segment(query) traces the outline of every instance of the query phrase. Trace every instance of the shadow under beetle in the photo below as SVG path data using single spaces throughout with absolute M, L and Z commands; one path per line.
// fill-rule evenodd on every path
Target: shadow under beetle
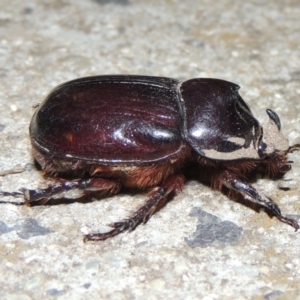
M 217 79 L 199 78 L 181 82 L 172 78 L 126 75 L 112 75 L 81 78 L 63 84 L 53 89 L 34 114 L 30 124 L 30 135 L 34 157 L 46 175 L 57 182 L 47 188 L 34 190 L 22 189 L 22 193 L 0 192 L 6 196 L 24 196 L 26 203 L 45 204 L 53 198 L 63 199 L 64 192 L 75 189 L 82 190 L 81 199 L 93 196 L 107 197 L 118 193 L 122 187 L 136 188 L 149 191 L 148 197 L 143 205 L 130 217 L 122 221 L 111 224 L 112 230 L 104 233 L 94 233 L 86 235 L 84 240 L 104 240 L 127 230 L 134 230 L 140 223 L 144 223 L 173 196 L 181 190 L 185 182 L 184 171 L 187 166 L 192 165 L 197 167 L 199 180 L 224 193 L 230 197 L 237 194 L 256 206 L 263 208 L 270 216 L 290 225 L 296 230 L 300 227 L 295 220 L 282 215 L 276 203 L 268 197 L 260 194 L 248 183 L 254 174 L 260 172 L 270 177 L 278 177 L 290 170 L 292 162 L 287 160 L 287 154 L 298 149 L 300 145 L 289 146 L 288 141 L 281 133 L 280 119 L 274 111 L 267 109 L 269 123 L 264 129 L 251 113 L 250 109 L 238 93 L 239 86 L 230 82 Z

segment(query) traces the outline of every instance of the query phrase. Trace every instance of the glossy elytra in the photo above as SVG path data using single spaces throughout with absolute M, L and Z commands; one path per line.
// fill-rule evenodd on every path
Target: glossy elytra
M 58 201 L 64 198 L 63 192 L 74 189 L 83 190 L 79 200 L 92 197 L 107 197 L 118 193 L 122 187 L 133 188 L 148 191 L 148 197 L 143 205 L 132 216 L 119 222 L 111 224 L 112 230 L 104 233 L 92 233 L 85 236 L 85 240 L 104 240 L 127 230 L 133 230 L 141 223 L 146 223 L 149 218 L 169 200 L 182 189 L 185 182 L 185 172 L 190 168 L 196 168 L 198 180 L 230 196 L 239 195 L 259 208 L 263 208 L 270 216 L 290 225 L 297 230 L 299 226 L 295 220 L 282 215 L 277 204 L 268 197 L 259 193 L 248 183 L 258 172 L 270 177 L 279 177 L 291 169 L 291 162 L 287 160 L 287 154 L 300 147 L 297 145 L 289 146 L 287 139 L 282 134 L 280 120 L 275 112 L 268 108 L 269 123 L 263 128 L 254 117 L 248 106 L 238 93 L 239 86 L 225 80 L 201 78 L 181 82 L 170 78 L 143 76 L 121 76 L 99 76 L 82 78 L 65 83 L 54 89 L 34 113 L 30 126 L 30 135 L 34 157 L 43 170 L 44 175 L 53 179 L 54 184 L 45 189 L 23 189 L 22 193 L 27 203 L 45 204 L 54 198 Z M 16 193 L 2 192 L 2 195 L 19 195 Z

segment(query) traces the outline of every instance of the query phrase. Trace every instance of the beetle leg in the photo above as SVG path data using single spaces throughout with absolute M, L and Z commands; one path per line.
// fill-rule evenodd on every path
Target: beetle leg
M 227 172 L 226 172 L 223 180 L 223 184 L 228 188 L 236 191 L 240 193 L 244 196 L 247 195 L 249 200 L 253 203 L 261 206 L 262 207 L 266 208 L 269 213 L 274 216 L 279 220 L 293 227 L 297 231 L 300 227 L 298 223 L 294 219 L 283 216 L 277 204 L 273 200 L 268 197 L 260 195 L 255 188 L 239 179 Z
M 119 234 L 127 230 L 132 232 L 140 223 L 146 223 L 153 214 L 163 206 L 169 200 L 168 196 L 174 193 L 179 193 L 184 185 L 185 180 L 184 176 L 180 175 L 175 175 L 168 178 L 161 186 L 155 187 L 151 190 L 150 195 L 145 204 L 138 209 L 131 217 L 122 221 L 108 225 L 113 228 L 111 231 L 104 233 L 87 234 L 84 238 L 84 242 L 89 241 L 94 241 L 105 240 L 109 238 Z
M 21 192 L 12 192 L 0 191 L 0 196 L 6 196 L 4 197 L 8 196 L 15 197 L 15 198 L 24 197 L 24 194 Z
M 26 204 L 29 204 L 33 202 L 39 202 L 39 204 L 46 204 L 50 199 L 54 198 L 54 196 L 64 192 L 76 189 L 84 191 L 86 195 L 84 197 L 94 192 L 101 192 L 108 196 L 118 193 L 122 185 L 118 182 L 106 179 L 100 178 L 94 178 L 92 179 L 81 180 L 75 181 L 65 181 L 61 183 L 55 184 L 43 189 L 39 189 L 31 190 L 24 188 L 20 190 L 23 192 Z

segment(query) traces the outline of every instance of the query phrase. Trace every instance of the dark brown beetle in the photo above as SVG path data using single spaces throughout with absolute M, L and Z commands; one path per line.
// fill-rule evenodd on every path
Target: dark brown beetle
M 159 77 L 119 75 L 121 76 L 99 76 L 82 78 L 65 83 L 54 89 L 36 111 L 30 125 L 30 134 L 34 157 L 48 177 L 56 178 L 57 183 L 45 189 L 23 190 L 26 202 L 44 204 L 62 192 L 73 189 L 83 190 L 83 197 L 89 197 L 93 195 L 110 196 L 118 193 L 121 187 L 137 188 L 142 190 L 150 189 L 149 196 L 145 203 L 132 217 L 110 225 L 113 229 L 109 232 L 85 235 L 85 240 L 104 240 L 127 230 L 134 230 L 138 224 L 145 222 L 175 194 L 181 190 L 185 181 L 183 170 L 190 165 L 198 167 L 199 180 L 230 196 L 235 193 L 243 196 L 247 201 L 264 208 L 267 213 L 292 226 L 297 230 L 299 226 L 295 220 L 282 216 L 279 207 L 269 198 L 260 194 L 248 183 L 255 173 L 261 172 L 271 177 L 279 177 L 291 169 L 291 162 L 287 160 L 287 154 L 298 148 L 299 144 L 289 147 L 287 139 L 280 132 L 280 120 L 276 113 L 268 109 L 269 123 L 264 129 L 253 116 L 248 106 L 238 93 L 239 86 L 223 80 L 200 78 L 181 82 L 175 79 Z M 2 192 L 2 195 L 17 195 Z

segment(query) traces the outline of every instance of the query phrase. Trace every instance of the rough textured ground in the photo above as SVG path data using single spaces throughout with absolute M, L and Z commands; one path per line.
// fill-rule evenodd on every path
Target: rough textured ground
M 145 74 L 187 79 L 195 77 L 215 77 L 230 80 L 240 85 L 242 94 L 260 121 L 266 120 L 265 108 L 274 109 L 281 117 L 283 131 L 292 143 L 300 141 L 300 10 L 299 1 L 204 1 L 144 1 L 130 0 L 100 1 L 0 0 L 0 175 L 0 190 L 16 191 L 20 187 L 45 186 L 45 181 L 33 166 L 28 135 L 28 127 L 33 110 L 32 106 L 41 101 L 52 88 L 62 82 L 82 76 L 101 74 Z M 300 299 L 300 235 L 289 227 L 230 200 L 195 181 L 190 181 L 179 195 L 149 221 L 147 225 L 104 242 L 83 244 L 82 237 L 84 233 L 107 230 L 106 224 L 121 218 L 140 204 L 143 199 L 141 195 L 120 195 L 94 203 L 51 206 L 29 207 L 6 203 L 14 198 L 1 198 L 0 209 L 0 299 L 252 299 Z M 300 221 L 299 181 L 300 157 L 297 152 L 290 156 L 295 162 L 293 171 L 280 181 L 257 180 L 256 186 L 278 202 L 284 214 L 290 214 Z M 5 176 L 7 170 L 23 172 Z

